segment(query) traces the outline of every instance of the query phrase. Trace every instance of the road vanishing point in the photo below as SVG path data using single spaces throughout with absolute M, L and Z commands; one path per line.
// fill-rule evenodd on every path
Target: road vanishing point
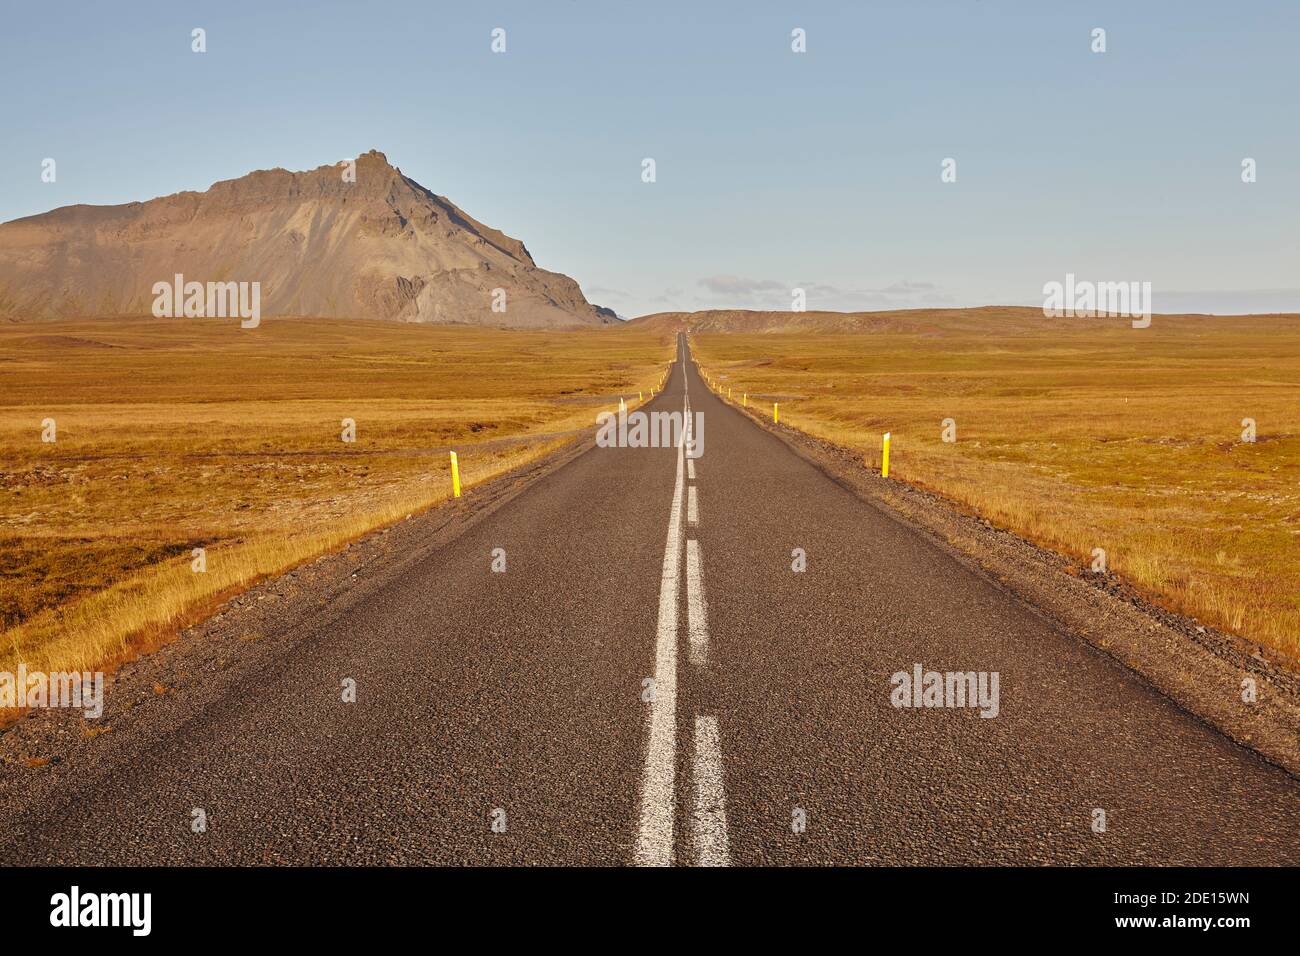
M 444 508 L 402 523 L 410 541 L 316 596 L 303 577 L 289 623 L 255 641 L 228 640 L 218 651 L 190 636 L 155 654 L 186 688 L 145 702 L 151 717 L 133 721 L 109 693 L 110 732 L 81 744 L 44 786 L 17 772 L 0 777 L 0 862 L 82 864 L 454 864 L 739 865 L 772 864 L 1300 864 L 1300 800 L 1295 779 L 1182 710 L 1119 662 L 1087 645 L 895 516 L 860 498 L 706 387 L 682 340 L 664 388 L 643 409 L 700 413 L 707 422 L 706 453 L 694 461 L 677 448 L 585 448 L 450 529 L 423 534 Z M 969 707 L 895 707 L 890 676 L 919 666 L 939 672 L 997 672 L 1001 694 L 996 718 Z M 340 699 L 343 680 L 355 680 L 355 704 Z M 505 573 L 492 570 L 494 548 L 505 550 Z M 806 571 L 793 571 L 795 548 L 806 554 Z

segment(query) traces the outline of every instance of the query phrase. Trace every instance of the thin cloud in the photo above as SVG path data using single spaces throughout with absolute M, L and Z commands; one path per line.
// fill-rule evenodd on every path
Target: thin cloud
M 625 299 L 630 298 L 629 294 L 623 290 L 605 287 L 594 286 L 586 290 L 588 297 L 595 296 L 599 297 Z
M 750 296 L 761 293 L 778 291 L 789 292 L 789 287 L 783 283 L 772 280 L 759 280 L 730 275 L 718 275 L 701 278 L 698 283 L 714 294 Z
M 699 279 L 697 283 L 712 295 L 714 307 L 727 307 L 787 310 L 792 307 L 794 289 L 804 289 L 808 310 L 852 311 L 861 310 L 911 308 L 951 305 L 954 297 L 932 282 L 902 279 L 881 287 L 847 288 L 828 283 L 812 282 L 792 282 L 727 275 L 715 275 Z

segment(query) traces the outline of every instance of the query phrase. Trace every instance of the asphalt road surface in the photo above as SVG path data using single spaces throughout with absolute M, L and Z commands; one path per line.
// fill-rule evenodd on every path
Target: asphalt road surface
M 312 618 L 248 680 L 216 693 L 175 696 L 165 726 L 104 741 L 100 756 L 65 768 L 61 785 L 25 799 L 26 783 L 10 768 L 0 804 L 0 863 L 184 863 L 889 864 L 1096 863 L 1272 864 L 1300 862 L 1300 789 L 1296 780 L 1182 711 L 1108 656 L 1076 640 L 914 531 L 863 502 L 706 389 L 682 344 L 666 388 L 645 409 L 702 414 L 699 459 L 670 448 L 593 448 L 539 479 L 460 534 L 371 573 L 370 588 L 320 621 Z M 928 671 L 997 675 L 996 717 L 977 707 L 896 707 L 894 674 Z M 356 703 L 343 702 L 340 685 L 355 680 Z M 505 571 L 493 570 L 494 549 L 504 549 Z M 200 808 L 207 828 L 191 826 Z

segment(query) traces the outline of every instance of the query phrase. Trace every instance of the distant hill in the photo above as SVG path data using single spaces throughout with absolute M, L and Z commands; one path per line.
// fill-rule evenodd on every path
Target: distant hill
M 865 312 L 718 310 L 655 313 L 633 319 L 630 324 L 681 328 L 702 332 L 739 332 L 762 333 L 798 332 L 933 332 L 968 324 L 985 326 L 994 323 L 1043 321 L 1042 309 L 1011 307 L 987 307 L 967 309 L 920 309 Z
M 261 315 L 343 317 L 542 328 L 618 323 L 614 312 L 591 305 L 572 278 L 538 268 L 523 243 L 483 224 L 404 175 L 377 150 L 357 157 L 355 182 L 344 181 L 344 167 L 330 164 L 305 173 L 273 168 L 215 184 L 205 192 L 189 192 L 117 206 L 70 206 L 0 225 L 0 318 L 43 319 L 150 313 L 154 286 L 182 273 L 188 282 L 261 282 Z M 504 289 L 505 311 L 493 311 L 494 289 Z
M 717 310 L 654 313 L 630 320 L 627 325 L 699 332 L 750 333 L 857 333 L 866 332 L 932 334 L 937 335 L 959 332 L 1015 333 L 1047 332 L 1080 327 L 1088 323 L 1128 328 L 1131 319 L 1123 317 L 1046 317 L 1038 307 L 986 306 L 977 308 L 917 309 L 867 312 Z M 1183 324 L 1197 320 L 1214 327 L 1246 317 L 1189 315 L 1160 315 L 1156 319 L 1177 319 Z M 1279 314 L 1278 318 L 1294 318 Z

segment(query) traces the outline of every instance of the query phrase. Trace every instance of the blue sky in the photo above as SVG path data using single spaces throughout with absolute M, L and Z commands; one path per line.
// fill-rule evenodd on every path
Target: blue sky
M 792 287 L 806 288 L 810 310 L 1042 302 L 1041 285 L 1071 272 L 1085 279 L 1151 281 L 1156 311 L 1300 311 L 1300 2 L 988 0 L 805 3 L 547 0 L 513 3 L 365 2 L 172 2 L 6 3 L 0 47 L 4 149 L 0 151 L 0 221 L 74 203 L 121 203 L 209 185 L 260 168 L 308 169 L 377 147 L 409 176 L 526 243 L 540 266 L 573 275 L 591 299 L 629 316 L 660 310 L 720 307 L 790 308 Z M 193 27 L 206 29 L 208 53 L 190 52 Z M 57 159 L 57 183 L 41 183 L 41 160 Z M 1258 182 L 1240 182 L 1244 157 L 1257 160 Z M 940 162 L 957 160 L 957 182 L 940 183 Z M 507 53 L 489 50 L 494 27 L 506 29 Z M 1090 51 L 1094 27 L 1106 29 L 1107 53 Z M 790 32 L 807 32 L 807 53 L 792 53 Z M 657 182 L 640 181 L 645 157 L 656 160 Z

